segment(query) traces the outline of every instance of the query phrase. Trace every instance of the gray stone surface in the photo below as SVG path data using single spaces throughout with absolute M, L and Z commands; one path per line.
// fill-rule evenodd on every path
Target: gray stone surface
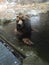
M 20 65 L 20 61 L 8 50 L 0 41 L 0 65 Z

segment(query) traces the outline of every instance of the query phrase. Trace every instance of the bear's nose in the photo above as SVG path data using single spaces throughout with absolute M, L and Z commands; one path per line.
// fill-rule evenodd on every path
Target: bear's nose
M 22 25 L 23 21 L 22 23 L 22 20 L 19 20 L 18 24 L 21 25 Z

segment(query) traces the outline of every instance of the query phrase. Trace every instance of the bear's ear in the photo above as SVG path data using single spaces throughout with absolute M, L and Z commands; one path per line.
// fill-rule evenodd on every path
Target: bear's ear
M 30 19 L 29 15 L 25 15 L 24 18 L 29 20 Z
M 28 15 L 24 15 L 28 17 L 30 16 Z

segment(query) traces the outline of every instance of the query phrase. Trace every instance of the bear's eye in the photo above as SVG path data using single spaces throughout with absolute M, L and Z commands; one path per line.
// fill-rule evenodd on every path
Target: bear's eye
M 22 19 L 23 22 L 26 20 Z

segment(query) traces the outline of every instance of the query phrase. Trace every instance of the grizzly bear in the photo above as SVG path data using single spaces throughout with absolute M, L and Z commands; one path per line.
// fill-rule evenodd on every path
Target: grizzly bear
M 30 40 L 31 34 L 31 29 L 32 31 L 31 26 L 30 20 L 28 15 L 25 15 L 25 16 L 21 14 L 19 14 L 16 18 L 16 27 L 19 38 L 21 40 L 25 43 L 28 44 L 32 43 Z

